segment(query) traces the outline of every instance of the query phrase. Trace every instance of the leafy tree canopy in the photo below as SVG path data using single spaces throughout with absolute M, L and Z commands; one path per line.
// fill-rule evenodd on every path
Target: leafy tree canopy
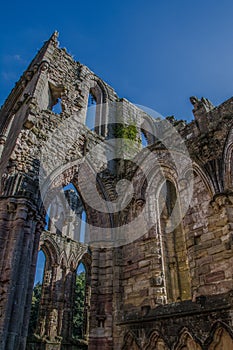
M 39 282 L 34 286 L 33 291 L 32 301 L 30 318 L 29 325 L 29 329 L 28 334 L 29 336 L 33 334 L 35 332 L 36 328 L 39 311 L 40 300 L 41 298 L 42 284 Z
M 86 281 L 85 272 L 81 272 L 81 273 L 76 275 L 76 284 L 74 301 L 73 322 L 73 338 L 78 339 L 83 338 L 83 331 L 84 313 L 85 293 Z

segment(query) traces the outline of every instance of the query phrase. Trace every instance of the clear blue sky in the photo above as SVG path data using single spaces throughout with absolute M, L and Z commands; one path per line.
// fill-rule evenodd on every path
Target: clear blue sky
M 59 39 L 61 47 L 66 47 L 70 53 L 74 55 L 75 59 L 87 65 L 97 74 L 115 88 L 120 97 L 125 97 L 135 103 L 155 109 L 163 115 L 174 115 L 178 118 L 189 119 L 192 115 L 192 107 L 189 101 L 191 95 L 203 96 L 208 98 L 216 105 L 232 96 L 233 74 L 232 64 L 233 60 L 233 0 L 198 0 L 194 1 L 184 0 L 146 0 L 104 1 L 98 0 L 57 2 L 40 0 L 40 2 L 32 1 L 16 2 L 4 1 L 1 6 L 2 17 L 0 27 L 1 48 L 0 53 L 0 104 L 2 104 L 13 86 L 38 50 L 56 28 L 60 34 Z

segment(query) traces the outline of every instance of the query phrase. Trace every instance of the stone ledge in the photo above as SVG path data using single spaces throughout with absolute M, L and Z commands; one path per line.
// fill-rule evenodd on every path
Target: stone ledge
M 155 309 L 149 310 L 147 314 L 143 316 L 141 310 L 138 313 L 136 310 L 132 313 L 125 316 L 125 320 L 117 323 L 117 325 L 124 325 L 134 323 L 141 323 L 154 321 L 158 321 L 159 319 L 174 318 L 180 318 L 197 314 L 202 314 L 220 311 L 229 309 L 230 310 L 233 306 L 233 290 L 228 293 L 221 294 L 212 296 L 200 296 L 196 298 L 196 302 L 189 300 L 163 305 L 158 306 Z

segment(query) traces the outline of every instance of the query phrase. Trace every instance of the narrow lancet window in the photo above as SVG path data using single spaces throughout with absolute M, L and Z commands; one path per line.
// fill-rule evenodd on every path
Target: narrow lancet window
M 181 221 L 181 217 L 176 189 L 173 183 L 167 180 L 164 184 L 161 190 L 159 201 L 160 208 L 162 208 L 160 219 L 160 226 L 162 238 L 164 262 L 164 267 L 168 302 L 171 302 L 189 299 L 191 296 L 190 277 L 187 258 L 187 251 L 184 234 Z M 176 222 L 173 229 L 174 223 L 174 219 Z
M 85 331 L 85 311 L 86 289 L 86 269 L 83 263 L 79 263 L 76 273 L 75 291 L 74 295 L 73 316 L 73 324 L 72 337 L 75 339 L 84 339 Z
M 97 108 L 96 99 L 92 93 L 90 91 L 88 98 L 88 105 L 86 119 L 86 125 L 89 129 L 94 131 L 95 130 L 96 122 L 96 112 Z

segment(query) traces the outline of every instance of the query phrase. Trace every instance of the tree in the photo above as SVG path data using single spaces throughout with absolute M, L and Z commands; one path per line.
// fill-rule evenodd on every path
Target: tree
M 34 287 L 33 290 L 32 302 L 31 307 L 31 312 L 30 317 L 28 334 L 29 336 L 33 334 L 35 332 L 36 328 L 39 311 L 40 299 L 41 299 L 42 285 L 39 281 Z
M 75 292 L 74 301 L 73 322 L 73 330 L 72 335 L 74 339 L 82 339 L 83 337 L 83 331 L 84 313 L 85 295 L 86 283 L 85 272 L 81 272 L 81 273 L 76 275 L 76 281 Z

